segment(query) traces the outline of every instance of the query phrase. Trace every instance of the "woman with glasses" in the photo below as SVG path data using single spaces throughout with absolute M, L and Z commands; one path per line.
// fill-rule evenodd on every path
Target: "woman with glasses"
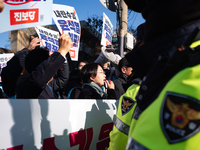
M 91 63 L 86 65 L 85 65 L 80 72 L 80 74 L 84 84 L 84 88 L 83 89 L 79 95 L 78 99 L 116 99 L 115 90 L 114 92 L 115 87 L 114 83 L 112 81 L 108 81 L 106 80 L 106 76 L 100 63 Z M 101 87 L 106 85 L 107 91 L 107 93 L 103 91 Z

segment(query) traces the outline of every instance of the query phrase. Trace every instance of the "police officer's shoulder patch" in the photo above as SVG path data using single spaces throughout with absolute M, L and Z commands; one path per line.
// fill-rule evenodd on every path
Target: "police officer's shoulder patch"
M 183 141 L 191 137 L 200 131 L 200 101 L 191 97 L 188 96 L 175 93 L 167 92 L 163 101 L 162 108 L 161 106 L 160 120 L 162 129 L 169 143 L 175 143 Z
M 121 107 L 122 113 L 122 115 L 124 115 L 128 112 L 129 112 L 136 102 L 132 99 L 129 97 L 123 96 L 122 99 Z

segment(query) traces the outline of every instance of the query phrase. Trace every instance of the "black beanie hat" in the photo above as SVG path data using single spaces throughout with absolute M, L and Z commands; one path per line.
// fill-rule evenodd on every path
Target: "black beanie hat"
M 28 55 L 26 56 L 25 61 L 25 67 L 28 73 L 30 73 L 36 69 L 36 67 L 49 57 L 49 51 L 44 49 L 45 48 L 36 47 L 34 50 L 30 51 Z
M 128 7 L 130 9 L 136 12 L 141 12 L 146 5 L 147 5 L 147 1 L 150 1 L 148 0 L 124 0 Z

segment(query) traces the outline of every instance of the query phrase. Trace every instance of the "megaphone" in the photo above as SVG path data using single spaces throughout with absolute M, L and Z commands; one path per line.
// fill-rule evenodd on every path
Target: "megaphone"
M 106 47 L 102 47 L 101 50 L 101 52 L 98 57 L 94 62 L 96 63 L 100 63 L 102 65 L 109 61 L 114 62 L 115 62 L 116 58 L 116 55 L 112 52 L 110 52 L 106 51 Z

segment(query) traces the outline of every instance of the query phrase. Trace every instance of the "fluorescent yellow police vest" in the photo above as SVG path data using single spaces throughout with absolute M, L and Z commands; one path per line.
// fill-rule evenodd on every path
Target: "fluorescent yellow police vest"
M 142 148 L 139 150 L 148 150 L 146 149 L 157 150 L 200 150 L 200 143 L 199 145 L 200 137 L 200 75 L 200 64 L 192 67 L 186 68 L 179 72 L 168 82 L 155 101 L 143 111 L 133 128 L 130 129 L 129 134 L 130 136 L 127 145 L 126 149 Z
M 138 91 L 140 87 L 139 85 L 134 84 L 128 88 L 125 94 L 124 94 L 120 97 L 119 102 L 116 119 L 113 129 L 110 133 L 110 137 L 109 150 L 121 150 L 125 149 L 127 141 L 128 141 L 128 136 L 129 128 L 134 110 L 136 105 L 136 101 L 135 98 Z

